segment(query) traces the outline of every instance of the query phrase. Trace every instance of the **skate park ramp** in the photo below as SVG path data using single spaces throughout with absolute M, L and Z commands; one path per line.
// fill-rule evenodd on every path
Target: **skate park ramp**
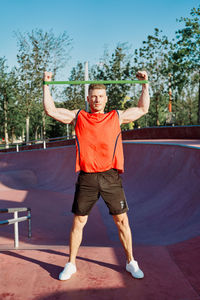
M 0 285 L 0 299 L 117 299 L 122 297 L 126 299 L 174 299 L 178 300 L 191 299 L 200 299 L 200 166 L 200 141 L 187 142 L 167 141 L 150 142 L 136 141 L 127 141 L 123 143 L 125 159 L 125 172 L 122 177 L 129 208 L 128 216 L 133 235 L 134 255 L 145 274 L 145 278 L 139 281 L 132 278 L 125 270 L 125 258 L 112 217 L 108 213 L 107 208 L 101 198 L 94 207 L 84 231 L 82 246 L 79 251 L 77 261 L 78 273 L 69 281 L 64 283 L 57 280 L 59 274 L 67 260 L 69 251 L 69 236 L 73 218 L 71 208 L 77 175 L 75 171 L 75 146 L 70 146 L 43 150 L 27 151 L 16 153 L 0 153 L 0 208 L 17 207 L 30 207 L 32 211 L 32 239 L 27 238 L 27 222 L 19 223 L 20 246 L 18 250 L 13 249 L 13 225 L 0 227 L 1 272 Z M 1 220 L 9 217 L 4 214 L 0 214 Z M 23 284 L 26 280 L 29 289 Z

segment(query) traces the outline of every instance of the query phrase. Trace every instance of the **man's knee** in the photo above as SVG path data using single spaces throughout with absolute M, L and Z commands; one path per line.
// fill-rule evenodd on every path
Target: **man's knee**
M 123 227 L 129 227 L 129 225 L 127 213 L 122 213 L 124 214 L 114 215 L 113 214 L 113 218 L 115 223 L 118 228 Z
M 85 225 L 87 222 L 88 217 L 87 215 L 85 216 L 74 215 L 73 228 L 74 229 L 82 229 Z

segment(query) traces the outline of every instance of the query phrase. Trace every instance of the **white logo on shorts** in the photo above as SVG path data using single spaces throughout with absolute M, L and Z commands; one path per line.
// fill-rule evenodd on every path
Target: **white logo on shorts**
M 127 206 L 126 205 L 124 201 L 120 201 L 121 209 L 123 209 Z

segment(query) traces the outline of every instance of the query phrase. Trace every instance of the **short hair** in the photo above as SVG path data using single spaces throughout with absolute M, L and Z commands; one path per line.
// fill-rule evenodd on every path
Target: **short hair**
M 91 90 L 97 89 L 101 89 L 106 90 L 106 86 L 103 84 L 90 84 L 88 90 L 89 93 Z

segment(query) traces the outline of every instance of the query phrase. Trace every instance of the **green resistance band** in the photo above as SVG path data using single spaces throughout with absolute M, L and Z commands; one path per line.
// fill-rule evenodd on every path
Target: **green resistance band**
M 65 85 L 63 84 L 74 85 L 93 84 L 145 84 L 150 82 L 147 80 L 105 80 L 101 80 L 99 81 L 43 81 L 43 85 L 53 85 L 60 84 Z

